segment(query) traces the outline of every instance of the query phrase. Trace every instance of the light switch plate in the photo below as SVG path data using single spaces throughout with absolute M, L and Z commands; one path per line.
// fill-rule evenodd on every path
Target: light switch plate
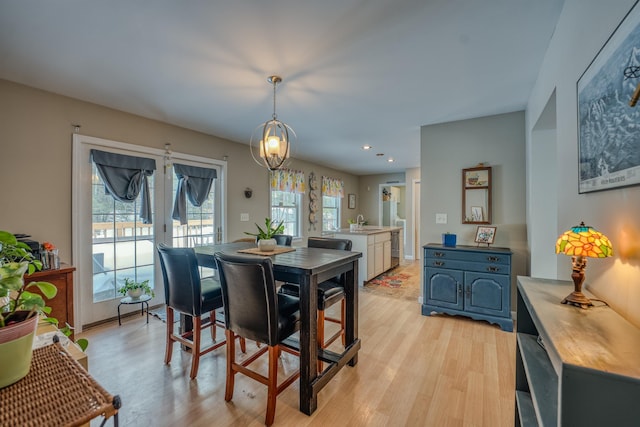
M 447 214 L 445 213 L 436 213 L 436 224 L 447 224 Z
M 240 221 L 242 222 L 246 222 L 249 221 L 249 214 L 247 213 L 241 213 L 240 217 Z

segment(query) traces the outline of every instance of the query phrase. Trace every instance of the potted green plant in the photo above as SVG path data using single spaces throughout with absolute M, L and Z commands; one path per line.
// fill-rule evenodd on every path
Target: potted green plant
M 153 290 L 149 285 L 149 280 L 145 280 L 141 282 L 137 282 L 133 279 L 126 277 L 124 280 L 124 285 L 117 290 L 124 296 L 128 294 L 132 299 L 136 299 L 145 294 L 155 298 L 155 294 Z
M 257 223 L 255 224 L 259 232 L 255 233 L 245 232 L 245 234 L 256 237 L 258 248 L 263 251 L 272 251 L 276 248 L 277 244 L 273 236 L 284 232 L 285 228 L 282 221 L 278 224 L 277 224 L 267 217 L 265 220 L 265 228 L 260 227 Z
M 39 318 L 38 313 L 50 313 L 50 307 L 46 307 L 44 299 L 41 295 L 30 291 L 30 289 L 37 288 L 48 299 L 53 298 L 57 292 L 56 286 L 48 282 L 39 281 L 25 282 L 24 277 L 26 273 L 30 274 L 42 268 L 41 262 L 34 257 L 28 245 L 17 240 L 13 234 L 6 231 L 0 231 L 0 388 L 13 384 L 28 374 L 31 362 L 33 340 Z M 46 321 L 57 324 L 57 320 L 46 317 Z

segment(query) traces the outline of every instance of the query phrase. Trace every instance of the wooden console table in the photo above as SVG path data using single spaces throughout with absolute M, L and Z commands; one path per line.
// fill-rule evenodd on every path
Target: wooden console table
M 16 383 L 0 390 L 0 400 L 2 407 L 0 414 L 0 425 L 7 427 L 18 426 L 77 426 L 87 423 L 92 419 L 100 416 L 104 417 L 103 425 L 109 417 L 114 417 L 114 426 L 118 426 L 118 411 L 121 405 L 119 396 L 110 394 L 98 384 L 82 366 L 57 342 L 38 349 L 34 350 L 29 375 Z

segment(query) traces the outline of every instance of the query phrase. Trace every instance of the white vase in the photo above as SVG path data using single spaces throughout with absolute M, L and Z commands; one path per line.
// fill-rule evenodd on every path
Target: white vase
M 258 240 L 257 244 L 259 249 L 266 252 L 273 251 L 277 246 L 277 244 L 276 240 L 272 238 L 273 239 L 264 239 Z
M 136 288 L 138 289 L 131 289 L 127 291 L 129 296 L 133 299 L 137 299 L 142 295 L 143 291 L 141 288 Z

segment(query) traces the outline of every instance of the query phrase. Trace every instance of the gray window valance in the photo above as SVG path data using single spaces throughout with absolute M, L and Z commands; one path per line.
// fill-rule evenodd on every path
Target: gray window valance
M 142 193 L 140 212 L 140 218 L 144 224 L 152 224 L 152 218 L 148 182 L 147 177 L 152 175 L 156 167 L 155 160 L 152 159 L 113 153 L 92 149 L 90 153 L 91 160 L 93 161 L 104 184 L 106 193 L 110 194 L 115 200 L 127 203 L 131 203 L 135 201 L 140 193 Z
M 186 198 L 194 207 L 200 207 L 207 198 L 209 194 L 213 181 L 217 177 L 217 173 L 215 169 L 204 168 L 193 166 L 178 164 L 173 164 L 174 169 L 178 182 L 177 189 L 172 216 L 173 219 L 179 220 L 181 225 L 187 224 L 187 219 Z

